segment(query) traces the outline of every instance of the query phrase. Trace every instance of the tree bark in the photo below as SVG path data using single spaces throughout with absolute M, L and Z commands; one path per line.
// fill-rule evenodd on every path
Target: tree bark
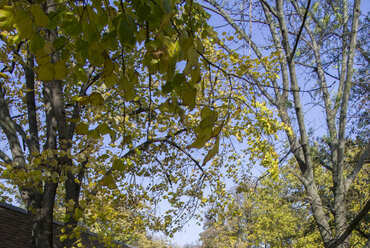
M 32 239 L 33 248 L 54 248 L 54 238 L 53 219 L 54 201 L 56 192 L 57 184 L 55 183 L 47 183 L 43 193 L 38 193 L 34 194 L 32 202 L 28 209 L 31 214 L 32 222 L 33 220 L 32 231 Z

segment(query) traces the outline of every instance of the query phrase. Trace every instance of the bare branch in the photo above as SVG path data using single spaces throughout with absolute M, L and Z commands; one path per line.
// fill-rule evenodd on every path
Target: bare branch
M 301 25 L 297 36 L 295 42 L 292 52 L 288 60 L 289 63 L 293 60 L 298 43 L 300 39 L 301 33 L 302 35 L 303 28 L 305 24 L 307 18 L 307 14 L 308 14 L 311 2 L 311 0 L 308 0 L 307 5 L 305 11 L 305 13 L 303 17 L 302 23 Z
M 313 69 L 314 73 L 315 72 L 319 69 L 316 66 L 310 65 L 297 61 L 295 63 L 300 65 L 306 67 Z M 331 74 L 325 70 L 323 70 L 324 73 L 329 76 L 336 80 L 338 80 L 340 79 L 336 76 Z
M 199 51 L 197 51 L 198 53 L 207 63 L 221 71 L 225 76 L 228 76 L 242 80 L 252 85 L 259 86 L 263 89 L 262 87 L 270 88 L 274 89 L 276 88 L 283 91 L 290 92 L 302 92 L 300 93 L 311 92 L 321 90 L 321 87 L 315 88 L 309 90 L 293 89 L 287 89 L 283 87 L 277 87 L 269 85 L 258 83 L 260 82 L 253 82 L 252 80 L 242 76 L 240 76 L 234 73 L 229 72 L 224 69 L 211 61 L 202 53 Z M 269 97 L 269 102 L 270 100 L 273 105 L 275 101 L 275 99 L 274 101 L 270 95 Z M 327 87 L 328 88 L 329 88 L 333 86 L 333 84 Z
M 206 173 L 202 167 L 198 160 L 197 160 L 188 152 L 184 150 L 184 149 L 174 142 L 170 140 L 164 140 L 164 142 L 169 144 L 173 146 L 179 150 L 192 160 L 194 163 L 202 173 L 203 174 L 208 178 L 208 174 L 206 174 Z
M 266 6 L 269 11 L 277 18 L 278 18 L 278 16 L 276 12 L 265 0 L 261 0 L 261 2 L 262 2 L 264 6 Z

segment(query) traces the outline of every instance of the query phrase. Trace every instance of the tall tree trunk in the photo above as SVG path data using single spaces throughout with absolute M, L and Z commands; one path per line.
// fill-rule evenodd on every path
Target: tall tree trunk
M 56 190 L 56 184 L 52 183 L 46 185 L 46 190 L 43 195 L 42 200 L 40 196 L 33 200 L 34 202 L 29 209 L 32 219 L 33 224 L 32 227 L 32 239 L 33 248 L 53 248 L 54 246 L 53 216 L 54 202 Z
M 76 177 L 70 172 L 67 173 L 68 178 L 65 183 L 66 194 L 65 201 L 68 203 L 72 201 L 73 205 L 66 209 L 66 215 L 69 217 L 65 224 L 65 232 L 69 234 L 73 233 L 73 232 L 77 225 L 79 216 L 78 215 L 81 210 L 80 207 L 79 200 L 81 188 L 81 182 L 83 177 L 84 171 L 84 165 L 83 165 L 77 177 Z M 63 242 L 63 247 L 71 247 L 77 241 L 75 236 L 71 237 L 70 234 Z

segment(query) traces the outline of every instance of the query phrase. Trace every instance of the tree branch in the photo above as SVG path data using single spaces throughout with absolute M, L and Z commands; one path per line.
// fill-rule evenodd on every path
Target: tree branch
M 300 39 L 300 37 L 302 33 L 307 18 L 307 14 L 308 14 L 311 2 L 311 0 L 308 0 L 304 15 L 301 26 L 300 27 L 298 34 L 296 38 L 292 52 L 288 60 L 289 63 L 293 60 L 298 43 Z
M 144 151 L 146 151 L 151 144 L 156 143 L 166 142 L 169 141 L 170 138 L 178 135 L 188 130 L 186 129 L 185 128 L 178 131 L 171 135 L 170 134 L 164 137 L 152 139 L 149 139 L 133 148 L 128 151 L 122 156 L 119 157 L 122 158 L 127 158 L 136 154 L 137 150 Z M 114 169 L 112 167 L 108 169 L 108 170 L 104 175 L 104 176 L 108 176 L 111 175 Z M 97 192 L 97 185 L 91 192 L 93 193 L 91 194 L 96 194 Z
M 90 71 L 89 76 L 87 82 L 83 84 L 80 90 L 79 95 L 80 96 L 85 96 L 87 92 L 88 89 L 98 80 L 99 80 L 102 74 L 100 73 L 94 76 L 92 76 L 93 72 L 94 74 L 95 68 L 93 67 L 89 69 Z M 80 117 L 80 112 L 81 108 L 79 104 L 80 103 L 75 103 L 72 113 L 72 119 L 79 119 Z M 72 140 L 74 133 L 75 128 L 76 126 L 76 122 L 71 122 L 68 128 L 67 139 L 68 140 Z
M 24 153 L 21 148 L 21 147 L 17 134 L 17 128 L 10 116 L 8 105 L 5 99 L 5 89 L 0 84 L 0 126 L 7 138 L 10 147 L 13 160 L 14 164 L 15 167 L 20 168 L 24 168 L 25 164 L 25 160 Z
M 29 130 L 31 138 L 30 137 L 30 142 L 29 149 L 31 153 L 34 152 L 39 153 L 40 151 L 40 145 L 39 140 L 37 120 L 37 116 L 35 100 L 35 90 L 34 86 L 35 82 L 34 73 L 34 59 L 32 55 L 28 55 L 27 62 L 28 63 L 24 66 L 26 85 L 27 89 L 26 98 L 26 102 L 28 118 Z
M 206 173 L 199 162 L 188 152 L 186 151 L 177 144 L 175 142 L 168 140 L 164 140 L 164 142 L 169 144 L 173 146 L 179 150 L 192 160 L 194 163 L 202 173 L 203 174 L 208 178 L 208 174 L 206 174 Z
M 357 215 L 350 223 L 347 227 L 345 231 L 336 239 L 331 242 L 328 247 L 329 248 L 334 248 L 343 243 L 343 241 L 347 238 L 360 222 L 361 220 L 367 216 L 370 209 L 370 200 L 368 200 L 364 207 L 362 209 Z
M 12 162 L 12 160 L 10 158 L 7 154 L 0 150 L 0 159 L 2 160 L 7 164 L 11 164 Z
M 263 3 L 264 7 L 265 5 L 267 9 L 277 18 L 278 18 L 278 16 L 275 10 L 264 0 L 259 0 Z

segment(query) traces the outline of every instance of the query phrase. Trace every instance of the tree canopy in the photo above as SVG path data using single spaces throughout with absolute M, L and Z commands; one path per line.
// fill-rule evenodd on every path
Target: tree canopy
M 370 205 L 367 188 L 362 188 L 365 200 L 357 199 L 362 208 L 355 214 L 351 213 L 352 203 L 349 196 L 352 189 L 362 173 L 367 173 L 369 160 L 368 127 L 366 123 L 368 111 L 362 112 L 367 94 L 362 82 L 367 77 L 368 63 L 365 48 L 368 44 L 368 39 L 362 35 L 368 28 L 368 18 L 362 15 L 360 9 L 361 1 L 250 1 L 248 6 L 247 2 L 230 1 L 224 4 L 214 0 L 205 0 L 202 5 L 208 10 L 221 18 L 225 22 L 218 27 L 229 27 L 240 40 L 240 47 L 248 47 L 250 56 L 261 61 L 260 72 L 269 73 L 272 69 L 269 64 L 264 63 L 263 57 L 270 54 L 279 57 L 276 69 L 277 77 L 271 77 L 270 82 L 254 80 L 254 87 L 275 112 L 285 127 L 286 144 L 277 148 L 281 167 L 292 155 L 296 163 L 291 165 L 291 169 L 300 171 L 294 173 L 305 189 L 316 226 L 319 230 L 324 247 L 353 247 L 350 239 L 355 228 L 366 218 Z M 330 185 L 320 186 L 318 176 L 315 172 L 317 165 L 330 175 Z M 250 75 L 225 71 L 226 75 L 239 79 L 240 85 L 245 85 Z M 231 48 L 235 45 L 229 42 L 228 44 L 219 44 L 219 49 L 227 56 L 238 51 Z M 353 160 L 345 159 L 354 152 Z M 257 29 L 263 38 L 253 32 Z M 242 94 L 250 94 L 246 88 Z M 218 62 L 214 60 L 214 66 L 218 66 Z M 368 240 L 368 234 L 363 235 Z
M 367 101 L 368 42 L 367 37 L 368 19 L 360 14 L 360 1 L 248 1 L 232 1 L 225 3 L 213 0 L 88 0 L 78 1 L 56 0 L 0 0 L 0 139 L 0 196 L 3 201 L 16 197 L 26 208 L 33 220 L 33 244 L 35 248 L 53 248 L 53 219 L 65 223 L 60 237 L 65 247 L 79 247 L 81 231 L 91 230 L 111 248 L 119 241 L 142 247 L 157 245 L 147 232 L 159 230 L 170 236 L 202 207 L 210 208 L 206 230 L 202 236 L 204 247 L 244 246 L 301 247 L 311 242 L 326 248 L 364 245 L 368 236 L 363 222 L 370 207 L 366 175 L 369 158 L 368 129 L 368 111 L 360 109 Z M 261 165 L 266 174 L 256 186 L 252 188 L 249 170 Z M 325 130 L 318 133 L 307 110 L 307 106 L 312 106 L 321 117 L 316 120 Z M 211 25 L 213 18 L 226 21 L 222 27 Z M 251 34 L 256 26 L 265 40 Z M 237 193 L 227 191 L 229 183 L 238 187 Z M 249 23 L 249 35 L 246 30 L 245 23 Z M 357 112 L 360 118 L 350 118 Z M 165 205 L 165 210 L 156 208 Z
M 204 53 L 212 56 L 212 41 L 218 38 L 207 22 L 209 16 L 199 4 L 192 1 L 57 1 L 1 1 L 0 13 L 1 41 L 1 61 L 0 122 L 2 142 L 0 152 L 3 199 L 9 199 L 9 194 L 14 193 L 31 214 L 33 222 L 33 247 L 52 247 L 52 220 L 59 220 L 65 223 L 61 239 L 65 247 L 79 246 L 79 235 L 85 228 L 97 232 L 102 240 L 113 247 L 115 240 L 134 243 L 149 230 L 160 230 L 170 234 L 178 229 L 196 206 L 211 201 L 202 192 L 207 185 L 221 195 L 224 190 L 222 169 L 225 164 L 215 161 L 208 163 L 218 152 L 220 147 L 231 146 L 227 139 L 237 138 L 242 142 L 244 133 L 256 139 L 250 139 L 254 157 L 261 159 L 270 146 L 260 137 L 263 133 L 272 134 L 280 127 L 264 104 L 238 95 L 238 90 L 214 78 L 213 73 L 220 73 L 211 69 Z M 159 217 L 151 207 L 166 201 L 171 207 Z M 267 167 L 277 168 L 274 156 L 263 158 Z M 235 172 L 230 165 L 230 174 Z M 251 61 L 249 67 L 258 62 Z M 236 120 L 241 120 L 236 128 Z

